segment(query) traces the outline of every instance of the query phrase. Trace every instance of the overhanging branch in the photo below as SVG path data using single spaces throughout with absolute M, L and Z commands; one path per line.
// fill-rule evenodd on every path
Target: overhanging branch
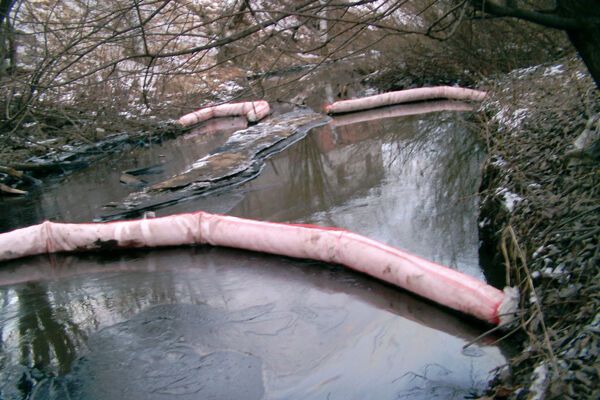
M 511 17 L 520 19 L 548 27 L 563 30 L 577 30 L 588 27 L 599 26 L 600 22 L 599 18 L 571 18 L 549 13 L 544 13 L 536 11 L 513 7 L 504 6 L 493 0 L 473 0 L 474 6 L 486 13 L 500 17 Z

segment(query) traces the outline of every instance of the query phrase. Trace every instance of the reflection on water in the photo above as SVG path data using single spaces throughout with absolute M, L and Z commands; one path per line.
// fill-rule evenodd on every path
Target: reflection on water
M 462 346 L 484 330 L 471 321 L 393 288 L 339 267 L 232 250 L 201 247 L 115 254 L 39 257 L 5 263 L 0 270 L 0 398 L 164 399 L 171 398 L 267 399 L 460 398 L 482 391 L 492 369 L 505 362 L 500 349 L 488 342 L 463 350 Z M 334 123 L 315 130 L 304 140 L 269 160 L 260 177 L 219 196 L 207 196 L 159 210 L 163 214 L 201 209 L 275 221 L 292 221 L 341 226 L 481 277 L 477 256 L 476 197 L 481 153 L 459 114 L 448 112 L 420 116 L 369 120 L 361 123 Z M 85 194 L 84 180 L 105 179 L 98 170 L 84 172 L 53 188 L 53 193 L 74 192 L 52 203 L 42 202 L 32 219 L 50 216 L 62 219 L 90 220 L 101 202 L 112 201 L 110 193 L 94 202 L 92 194 Z M 125 161 L 110 166 L 118 171 L 133 167 Z
M 185 135 L 172 140 L 156 144 L 151 144 L 146 147 L 132 146 L 121 153 L 111 155 L 97 162 L 90 168 L 78 171 L 61 181 L 45 186 L 43 191 L 32 191 L 29 197 L 15 198 L 0 197 L 0 233 L 20 227 L 39 223 L 46 219 L 69 222 L 83 222 L 92 220 L 105 204 L 121 200 L 129 193 L 141 190 L 139 185 L 127 185 L 120 182 L 123 172 L 135 169 L 146 169 L 134 177 L 144 184 L 152 185 L 181 172 L 198 159 L 206 155 L 212 150 L 225 144 L 232 133 L 247 126 L 246 118 L 225 118 L 213 121 L 209 121 Z
M 343 227 L 482 278 L 478 260 L 477 199 L 482 153 L 474 136 L 467 129 L 461 114 L 447 112 L 413 117 L 383 119 L 348 125 L 336 126 L 336 122 L 314 130 L 306 139 L 268 161 L 266 167 L 258 178 L 223 195 L 177 205 L 157 214 L 201 210 L 272 221 L 293 221 Z
M 45 256 L 11 263 L 0 273 L 0 282 L 13 284 L 3 287 L 2 325 L 3 329 L 3 398 L 16 398 L 37 382 L 37 398 L 60 398 L 66 391 L 75 398 L 104 399 L 118 398 L 161 399 L 177 394 L 189 399 L 216 393 L 215 398 L 295 398 L 358 398 L 392 398 L 405 393 L 417 398 L 460 398 L 470 391 L 483 388 L 490 370 L 503 361 L 499 349 L 482 344 L 465 353 L 461 347 L 480 332 L 460 318 L 396 289 L 333 266 L 226 249 L 189 248 L 116 255 L 110 258 L 98 256 L 54 256 L 52 278 L 17 284 L 47 271 L 49 261 Z

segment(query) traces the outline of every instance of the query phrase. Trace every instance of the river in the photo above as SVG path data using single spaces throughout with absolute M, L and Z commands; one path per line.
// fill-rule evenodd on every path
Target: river
M 365 399 L 451 399 L 482 394 L 495 368 L 506 363 L 507 350 L 496 345 L 492 336 L 463 349 L 488 327 L 390 286 L 337 266 L 221 248 L 188 247 L 159 250 L 36 257 L 4 263 L 0 271 L 0 397 L 4 399 L 111 399 L 116 398 L 139 399 Z M 442 110 L 450 108 L 463 109 L 455 103 L 433 103 L 426 113 L 382 110 L 356 118 L 342 117 L 314 129 L 279 153 L 264 159 L 253 179 L 163 205 L 155 211 L 159 215 L 200 210 L 257 219 L 338 226 L 390 244 L 485 280 L 486 272 L 479 267 L 477 218 L 479 178 L 483 152 L 467 123 L 468 112 Z M 48 219 L 79 222 L 110 216 L 117 205 L 141 187 L 119 183 L 123 171 L 144 169 L 139 184 L 150 185 L 164 180 L 225 143 L 237 129 L 244 128 L 244 121 L 230 120 L 216 130 L 207 128 L 152 146 L 131 148 L 57 181 L 24 199 L 1 199 L 0 229 L 4 231 Z

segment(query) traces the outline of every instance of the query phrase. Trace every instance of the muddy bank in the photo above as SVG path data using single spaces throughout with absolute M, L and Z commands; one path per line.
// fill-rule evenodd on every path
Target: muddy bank
M 519 344 L 521 351 L 498 376 L 490 394 L 495 398 L 596 398 L 600 397 L 598 361 L 600 321 L 598 289 L 600 260 L 598 241 L 600 236 L 600 163 L 597 120 L 600 109 L 599 94 L 583 65 L 576 59 L 567 59 L 559 63 L 517 70 L 498 80 L 486 82 L 492 94 L 482 106 L 482 136 L 487 144 L 489 156 L 485 166 L 481 190 L 482 202 L 479 223 L 482 241 L 482 258 L 496 266 L 498 283 L 519 286 L 522 294 L 520 324 L 507 332 Z
M 79 132 L 68 131 L 55 137 L 47 137 L 43 140 L 36 139 L 32 136 L 26 141 L 15 141 L 10 145 L 0 139 L 0 196 L 27 195 L 30 191 L 39 189 L 74 172 L 105 161 L 116 154 L 122 154 L 140 148 L 146 148 L 166 142 L 180 136 L 188 130 L 170 122 L 157 122 L 153 124 L 144 123 L 129 125 L 121 123 L 121 130 L 112 129 L 110 132 L 98 127 L 98 133 L 92 138 L 85 137 Z

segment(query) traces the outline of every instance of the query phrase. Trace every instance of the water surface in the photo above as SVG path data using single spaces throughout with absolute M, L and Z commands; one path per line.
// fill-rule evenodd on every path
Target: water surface
M 8 399 L 34 398 L 131 399 L 203 398 L 264 399 L 462 398 L 482 392 L 494 368 L 506 362 L 501 349 L 487 340 L 463 350 L 463 346 L 485 330 L 484 325 L 341 267 L 227 249 L 199 247 L 103 254 L 43 256 L 5 263 L 0 270 L 0 321 L 2 343 L 0 353 L 0 397 Z M 312 131 L 306 138 L 268 160 L 258 178 L 218 194 L 207 195 L 157 210 L 160 215 L 201 209 L 251 218 L 340 226 L 412 252 L 484 279 L 477 257 L 477 192 L 481 152 L 461 113 L 445 112 L 351 123 L 342 119 Z M 232 132 L 225 130 L 213 137 L 178 139 L 176 156 L 166 147 L 132 151 L 131 155 L 72 175 L 38 196 L 39 203 L 15 202 L 11 218 L 3 217 L 4 225 L 33 223 L 48 217 L 59 220 L 86 221 L 106 212 L 102 205 L 122 198 L 135 189 L 117 183 L 122 170 L 148 166 L 157 162 L 156 153 L 165 155 L 165 165 L 194 149 L 190 159 L 200 158 Z

